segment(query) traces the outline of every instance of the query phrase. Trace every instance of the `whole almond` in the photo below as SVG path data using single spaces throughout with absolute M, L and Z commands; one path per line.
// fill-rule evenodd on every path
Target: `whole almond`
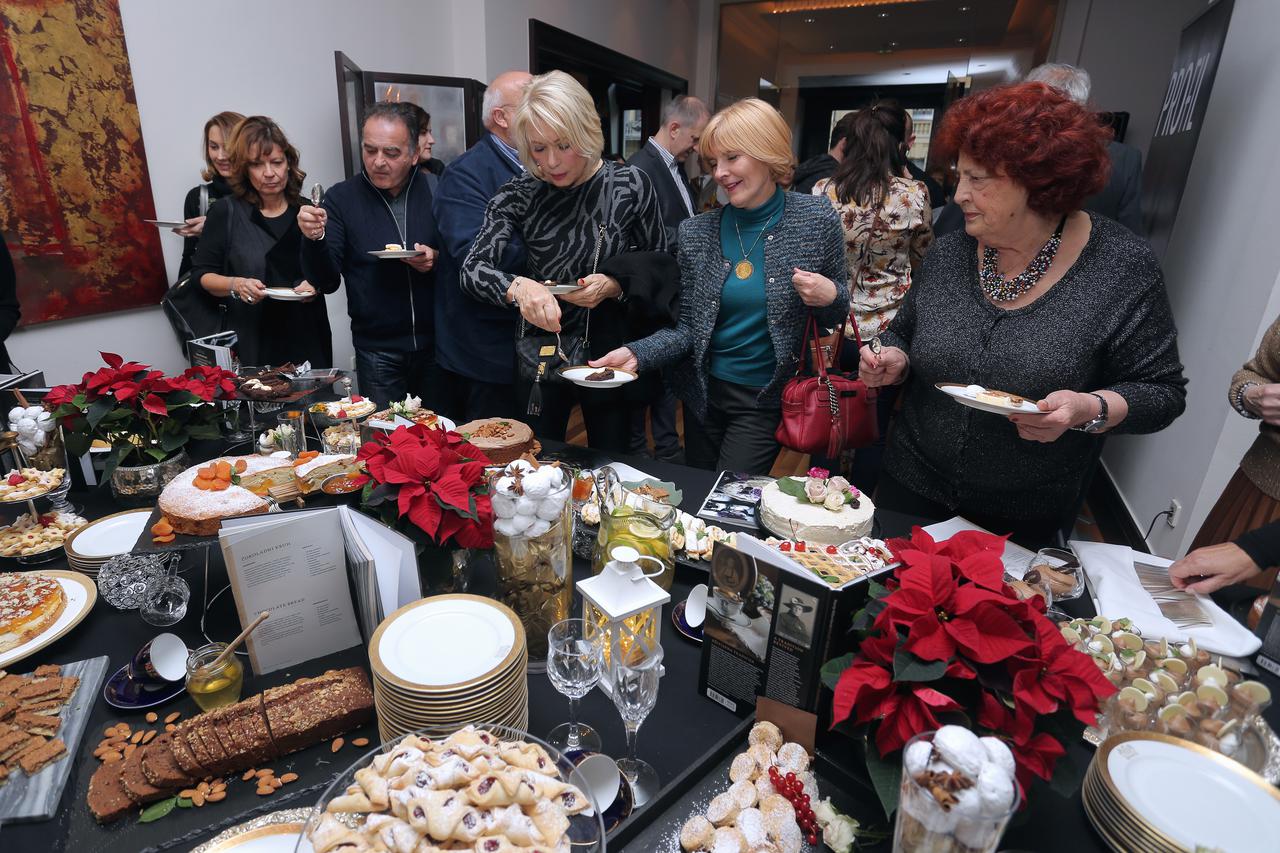
M 167 732 L 171 732 L 175 731 L 177 727 L 173 724 L 166 724 L 163 729 Z
M 273 777 L 271 780 L 271 784 L 274 789 L 278 789 L 283 786 L 283 782 L 281 778 Z
M 342 737 L 338 737 L 333 740 L 331 747 L 331 752 L 335 753 L 341 749 L 345 742 Z
M 364 747 L 369 745 L 369 739 L 361 737 L 352 740 L 352 744 L 357 747 Z
M 202 791 L 197 790 L 192 798 L 191 798 L 194 805 L 201 808 L 205 802 L 205 795 Z
M 179 792 L 179 797 L 186 799 L 192 799 L 196 795 L 197 791 L 194 789 L 185 789 Z
M 113 763 L 122 760 L 123 757 L 121 753 L 113 750 L 107 752 L 102 756 L 102 760 L 106 763 Z
M 257 770 L 254 775 L 259 778 L 268 777 L 274 775 L 273 769 L 269 768 L 263 768 Z
M 145 745 L 150 743 L 155 737 L 157 733 L 156 730 L 148 730 L 142 739 L 141 743 Z
M 201 781 L 197 786 L 197 791 L 202 794 L 207 793 L 210 789 L 210 783 L 206 781 Z
M 116 726 L 112 725 L 104 729 L 104 738 L 109 738 L 113 737 L 116 733 Z
M 297 780 L 299 778 L 297 773 L 289 772 L 284 774 L 279 778 L 282 783 L 287 784 Z
M 226 783 L 227 782 L 219 781 L 213 783 L 209 792 L 225 791 L 227 786 Z
M 171 713 L 164 718 L 164 723 L 169 724 L 174 723 L 181 716 L 180 712 L 175 711 Z
M 242 781 L 247 781 L 255 777 L 255 769 L 249 769 L 241 776 Z
M 132 755 L 137 748 L 136 744 L 130 744 L 125 746 L 123 754 L 126 758 Z
M 145 721 L 148 723 L 155 723 L 158 719 L 158 715 L 154 712 L 148 712 L 145 716 Z
M 205 798 L 207 802 L 218 802 L 226 798 L 226 794 L 225 790 L 213 791 Z
M 269 785 L 265 786 L 259 786 L 256 791 L 259 796 L 267 796 L 273 794 L 275 789 Z
M 145 734 L 143 731 L 139 731 L 134 733 L 130 739 L 130 743 L 135 745 L 141 742 Z

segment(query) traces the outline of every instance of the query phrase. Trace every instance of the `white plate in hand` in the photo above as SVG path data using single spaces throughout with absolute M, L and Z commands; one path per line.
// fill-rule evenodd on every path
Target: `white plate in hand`
M 371 251 L 368 253 L 382 259 L 403 259 L 416 257 L 425 254 L 424 250 L 408 249 L 400 250 L 385 250 Z
M 172 221 L 166 220 L 145 219 L 144 222 L 163 228 L 181 228 L 187 226 L 187 222 L 183 220 Z
M 582 289 L 577 284 L 551 284 L 544 285 L 549 292 L 554 295 L 561 295 L 575 292 Z
M 597 368 L 583 365 L 560 368 L 557 373 L 569 381 L 582 387 L 604 389 L 616 388 L 633 381 L 639 377 L 636 373 L 619 368 Z M 601 380 L 591 380 L 586 378 L 607 369 L 612 370 L 614 374 L 613 378 Z
M 935 387 L 962 404 L 983 411 L 1003 415 L 1018 414 L 1039 415 L 1048 414 L 1039 410 L 1035 401 L 1023 398 L 1020 405 L 1013 405 L 1005 403 L 997 403 L 977 398 L 979 394 L 988 390 L 978 385 L 964 385 L 957 383 L 937 383 Z
M 265 289 L 266 298 L 282 301 L 301 301 L 307 298 L 305 295 L 299 294 L 291 288 L 285 287 L 269 287 Z

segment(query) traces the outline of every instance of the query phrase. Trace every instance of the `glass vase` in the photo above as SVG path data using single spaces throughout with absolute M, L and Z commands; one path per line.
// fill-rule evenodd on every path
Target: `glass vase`
M 110 480 L 113 496 L 120 502 L 149 502 L 157 498 L 164 487 L 180 473 L 191 465 L 185 450 L 180 450 L 177 454 L 163 461 L 141 465 L 130 466 L 120 465 L 113 471 Z
M 472 554 L 470 549 L 445 546 L 425 545 L 417 554 L 418 571 L 423 597 L 442 594 L 463 593 L 467 591 L 470 579 L 470 565 Z

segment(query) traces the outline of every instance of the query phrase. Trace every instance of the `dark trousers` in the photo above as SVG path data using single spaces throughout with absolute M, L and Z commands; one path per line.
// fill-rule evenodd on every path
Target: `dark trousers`
M 648 420 L 654 439 L 655 456 L 660 459 L 671 460 L 678 457 L 681 449 L 676 424 L 676 398 L 663 380 L 658 394 L 646 401 L 632 403 L 631 420 L 631 441 L 630 452 L 634 454 L 648 454 L 648 441 L 646 427 L 646 409 L 649 414 Z
M 621 389 L 585 389 L 567 382 L 540 382 L 541 412 L 537 416 L 526 413 L 533 383 L 520 378 L 516 385 L 516 417 L 528 424 L 537 436 L 562 441 L 566 440 L 568 423 L 574 404 L 580 404 L 587 433 L 587 442 L 590 447 L 601 450 L 626 453 L 629 447 L 630 429 L 630 407 Z
M 958 515 L 998 535 L 1009 534 L 1012 541 L 1031 550 L 1057 546 L 1057 536 L 1063 525 L 1060 520 L 1027 519 L 1011 519 L 985 513 L 980 508 L 963 506 L 952 509 L 943 504 L 924 497 L 913 491 L 886 472 L 882 472 L 874 499 L 878 508 L 939 521 Z
M 713 378 L 709 380 L 707 417 L 701 421 L 686 407 L 685 429 L 686 464 L 706 469 L 763 475 L 769 475 L 781 447 L 774 437 L 781 415 L 779 406 L 761 407 L 757 401 L 760 390 Z
M 438 410 L 434 352 L 431 348 L 415 351 L 393 351 L 362 349 L 356 348 L 356 365 L 360 394 L 374 400 L 383 410 L 393 402 L 401 401 L 408 395 L 421 397 L 424 406 L 433 410 Z
M 441 367 L 437 369 L 439 383 L 438 398 L 441 412 L 460 424 L 483 418 L 516 416 L 517 410 L 515 387 L 512 383 L 492 383 L 470 378 Z

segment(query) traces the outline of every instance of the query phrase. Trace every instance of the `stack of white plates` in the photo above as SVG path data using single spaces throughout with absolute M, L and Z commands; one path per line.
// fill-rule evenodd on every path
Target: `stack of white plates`
M 456 594 L 427 598 L 408 604 L 386 618 L 374 633 L 369 648 L 375 703 L 383 742 L 423 727 L 475 723 L 497 723 L 524 730 L 528 723 L 527 645 L 524 629 L 515 613 L 499 602 L 479 596 Z
M 1091 822 L 1113 851 L 1190 851 L 1205 849 L 1247 853 L 1251 851 L 1273 851 L 1280 836 L 1280 792 L 1257 774 L 1233 760 L 1203 746 L 1163 734 L 1144 732 L 1133 732 L 1112 736 L 1099 748 L 1087 772 L 1082 790 L 1083 805 Z
M 66 539 L 64 546 L 69 565 L 72 569 L 96 578 L 100 568 L 112 557 L 132 552 L 152 513 L 152 508 L 143 508 L 116 513 L 100 518 L 79 529 Z

